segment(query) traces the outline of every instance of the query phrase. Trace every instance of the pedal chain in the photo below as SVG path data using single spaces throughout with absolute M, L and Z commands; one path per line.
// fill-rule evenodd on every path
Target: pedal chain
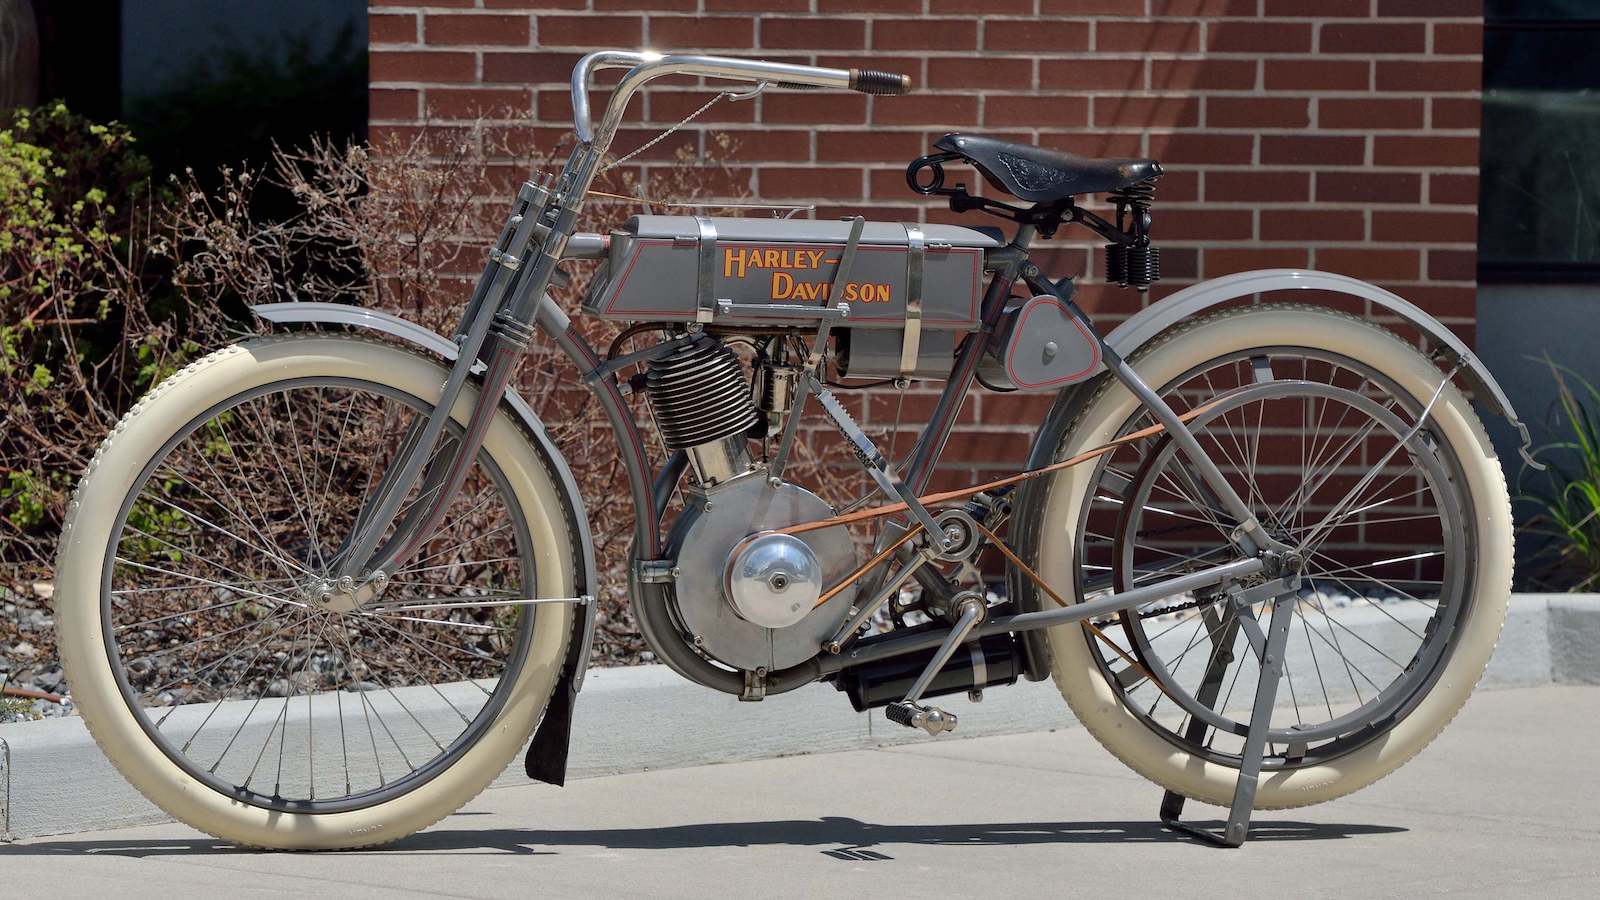
M 1147 619 L 1203 607 L 1214 604 L 1222 598 L 1216 596 L 1209 596 L 1153 609 L 1138 613 L 1138 618 Z M 1091 623 L 1098 627 L 1109 627 L 1119 624 L 1121 621 L 1120 617 Z

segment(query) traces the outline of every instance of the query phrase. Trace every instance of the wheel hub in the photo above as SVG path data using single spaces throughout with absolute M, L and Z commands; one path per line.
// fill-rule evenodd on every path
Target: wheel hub
M 315 608 L 331 612 L 351 613 L 374 600 L 382 593 L 387 583 L 387 576 L 381 571 L 359 584 L 349 575 L 337 579 L 321 578 L 313 580 L 302 589 L 302 595 L 309 604 Z

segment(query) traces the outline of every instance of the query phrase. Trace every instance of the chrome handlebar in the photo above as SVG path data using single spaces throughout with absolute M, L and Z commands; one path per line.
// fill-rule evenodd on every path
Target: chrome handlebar
M 910 77 L 868 70 L 826 68 L 748 59 L 693 55 L 664 55 L 656 53 L 607 50 L 591 53 L 583 57 L 574 68 L 571 81 L 571 93 L 575 128 L 579 140 L 604 153 L 609 147 L 632 95 L 646 82 L 669 75 L 692 75 L 743 82 L 760 82 L 809 87 L 843 89 L 878 94 L 903 94 L 911 89 Z M 594 72 L 609 68 L 630 69 L 613 91 L 597 128 L 592 125 L 588 95 L 588 82 Z
M 462 325 L 477 318 L 480 306 L 499 311 L 505 301 L 503 294 L 516 284 L 509 312 L 511 321 L 527 323 L 550 304 L 541 302 L 559 261 L 565 257 L 590 185 L 598 172 L 631 98 L 646 82 L 673 74 L 806 88 L 830 88 L 889 95 L 909 92 L 911 83 L 907 76 L 869 70 L 824 68 L 748 59 L 607 50 L 584 55 L 574 68 L 570 84 L 575 127 L 579 141 L 558 177 L 540 176 L 525 185 L 493 260 L 501 266 L 492 273 L 502 288 L 489 301 L 474 297 Z M 629 69 L 612 92 L 597 128 L 591 119 L 587 85 L 594 71 L 612 68 Z M 597 254 L 604 248 L 585 238 L 570 256 Z

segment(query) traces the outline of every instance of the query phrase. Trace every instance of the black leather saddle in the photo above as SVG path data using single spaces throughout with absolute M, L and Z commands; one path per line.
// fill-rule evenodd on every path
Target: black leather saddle
M 934 143 L 937 148 L 960 156 L 972 163 L 992 186 L 1025 201 L 1048 203 L 1061 200 L 1072 195 L 1116 192 L 1161 175 L 1162 169 L 1157 161 L 1148 159 L 1097 159 L 971 134 L 949 133 Z

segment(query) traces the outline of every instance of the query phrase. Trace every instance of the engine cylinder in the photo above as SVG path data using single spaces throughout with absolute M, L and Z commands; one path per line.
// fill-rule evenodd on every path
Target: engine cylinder
M 723 480 L 747 468 L 750 460 L 743 440 L 759 417 L 748 381 L 737 358 L 728 348 L 709 336 L 701 335 L 689 344 L 664 357 L 649 362 L 646 380 L 647 391 L 666 447 L 686 450 L 701 482 L 712 483 Z

